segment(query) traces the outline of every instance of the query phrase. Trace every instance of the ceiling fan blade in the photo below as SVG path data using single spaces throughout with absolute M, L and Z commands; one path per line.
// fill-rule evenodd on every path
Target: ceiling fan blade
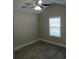
M 26 6 L 22 6 L 22 8 L 26 8 Z
M 29 8 L 34 8 L 36 6 L 33 6 Z
M 43 10 L 43 6 L 39 6 L 42 8 Z
M 33 5 L 35 4 L 29 3 L 24 3 L 24 5 Z
M 38 0 L 34 3 L 38 6 L 38 4 L 39 0 Z
M 22 6 L 22 8 L 27 8 L 29 6 Z
M 52 4 L 42 4 L 42 6 L 50 6 Z

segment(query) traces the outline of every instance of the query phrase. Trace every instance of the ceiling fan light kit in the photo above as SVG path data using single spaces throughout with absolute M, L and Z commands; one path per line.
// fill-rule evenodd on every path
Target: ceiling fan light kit
M 39 0 L 38 3 L 38 4 L 42 4 L 43 3 L 42 0 Z
M 41 11 L 43 9 L 39 6 L 34 7 L 35 10 Z

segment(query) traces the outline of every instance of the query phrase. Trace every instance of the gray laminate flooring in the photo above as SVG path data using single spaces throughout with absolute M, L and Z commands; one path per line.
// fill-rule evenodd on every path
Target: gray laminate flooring
M 65 54 L 66 56 L 65 49 L 65 48 L 54 45 L 46 43 L 47 42 L 38 41 L 40 42 L 37 42 L 35 43 L 22 48 L 17 51 L 14 52 L 14 59 L 65 59 Z

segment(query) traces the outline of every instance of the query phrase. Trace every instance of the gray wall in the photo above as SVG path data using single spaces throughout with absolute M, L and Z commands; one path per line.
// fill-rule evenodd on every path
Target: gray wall
M 34 40 L 38 40 L 36 39 L 41 38 L 47 40 L 58 42 L 64 44 L 65 44 L 66 38 L 66 7 L 63 5 L 54 4 L 54 5 L 48 8 L 39 15 L 39 18 L 38 15 L 32 13 L 26 12 L 27 13 L 19 12 L 14 12 L 14 48 L 17 47 L 21 45 L 23 45 L 30 42 Z M 53 17 L 54 16 L 61 16 L 61 21 L 62 19 L 61 24 L 62 27 L 61 28 L 61 38 L 53 37 L 54 36 L 49 36 L 49 17 Z M 40 33 L 40 37 L 39 35 Z
M 37 39 L 38 37 L 38 15 L 36 15 L 31 13 L 25 12 L 27 13 L 19 12 L 14 12 L 14 47 L 19 47 L 17 46 L 23 45 L 29 42 Z
M 60 43 L 65 44 L 66 38 L 66 6 L 65 5 L 53 4 L 52 6 L 48 8 L 43 12 L 41 13 L 39 19 L 40 17 L 40 38 L 42 38 L 46 40 L 54 41 Z M 49 36 L 49 17 L 53 17 L 54 16 L 61 16 L 61 37 L 59 38 L 51 36 Z

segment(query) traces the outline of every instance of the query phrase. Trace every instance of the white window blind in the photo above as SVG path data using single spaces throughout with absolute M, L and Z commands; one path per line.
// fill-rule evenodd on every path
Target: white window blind
M 61 35 L 61 17 L 51 17 L 53 18 L 49 18 L 49 35 L 52 36 L 60 37 Z

